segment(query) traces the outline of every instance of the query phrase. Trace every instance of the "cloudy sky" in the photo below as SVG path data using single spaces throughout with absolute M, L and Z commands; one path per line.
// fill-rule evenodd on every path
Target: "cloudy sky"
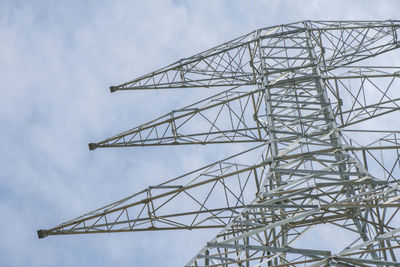
M 138 233 L 49 237 L 38 241 L 35 230 L 50 227 L 157 183 L 203 165 L 223 155 L 223 151 L 217 156 L 205 147 L 177 147 L 88 150 L 87 143 L 97 141 L 152 119 L 210 94 L 202 92 L 118 92 L 110 95 L 108 87 L 131 79 L 261 27 L 304 20 L 358 20 L 399 19 L 400 5 L 399 1 L 209 1 L 154 0 L 138 1 L 17 1 L 0 0 L 0 7 L 0 137 L 0 266 L 176 266 L 185 264 L 214 233 L 184 232 Z

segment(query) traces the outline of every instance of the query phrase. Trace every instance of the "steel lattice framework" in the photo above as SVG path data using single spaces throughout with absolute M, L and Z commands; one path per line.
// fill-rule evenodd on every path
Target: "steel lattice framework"
M 37 231 L 40 238 L 52 235 L 213 228 L 223 228 L 186 265 L 195 266 L 400 266 L 400 184 L 397 180 L 400 176 L 400 131 L 397 123 L 397 130 L 372 130 L 370 120 L 385 115 L 399 114 L 400 104 L 399 82 L 400 68 L 392 66 L 375 66 L 383 54 L 400 48 L 398 37 L 400 30 L 400 21 L 385 21 L 306 21 L 260 29 L 126 83 L 110 87 L 111 92 L 122 90 L 142 90 L 202 87 L 220 87 L 221 91 L 217 94 L 100 142 L 88 144 L 90 148 L 176 145 L 227 143 L 250 143 L 247 150 L 139 192 L 121 200 L 49 229 Z M 316 229 L 328 227 L 332 236 L 336 232 L 345 233 L 354 241 L 334 251 L 325 248 L 323 242 L 313 239 Z M 373 137 L 375 141 L 361 145 L 366 136 Z

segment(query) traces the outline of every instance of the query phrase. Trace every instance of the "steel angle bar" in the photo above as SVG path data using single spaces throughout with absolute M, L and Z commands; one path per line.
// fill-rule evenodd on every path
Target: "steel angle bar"
M 363 265 L 360 266 L 365 266 L 364 264 L 372 264 L 376 266 L 400 266 L 400 263 L 398 263 L 390 261 L 379 260 L 365 259 L 355 258 L 345 257 L 335 256 L 331 258 L 333 259 L 341 262 L 342 261 L 350 263 L 361 264 Z
M 263 246 L 247 245 L 231 244 L 207 242 L 207 247 L 224 248 L 242 250 L 252 250 L 261 251 L 280 252 L 284 252 L 309 256 L 327 256 L 331 255 L 331 252 L 326 250 L 320 250 L 304 249 L 288 247 L 279 247 Z
M 378 235 L 373 239 L 367 241 L 357 245 L 353 247 L 347 248 L 342 251 L 336 255 L 342 255 L 350 253 L 361 249 L 370 245 L 374 243 L 379 242 L 380 239 L 384 239 L 385 238 L 390 237 L 399 232 L 400 232 L 400 228 L 398 228 L 391 231 Z
M 258 228 L 236 236 L 219 242 L 220 243 L 229 243 L 237 241 L 258 233 L 289 223 L 294 221 L 300 219 L 313 215 L 320 212 L 320 210 L 319 209 L 315 209 L 313 210 L 307 211 L 291 217 L 287 219 L 282 220 L 278 222 L 269 224 L 263 227 Z

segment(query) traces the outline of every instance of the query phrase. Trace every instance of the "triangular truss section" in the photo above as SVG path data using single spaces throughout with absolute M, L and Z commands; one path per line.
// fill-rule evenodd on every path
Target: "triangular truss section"
M 222 228 L 186 265 L 193 266 L 400 266 L 400 133 L 398 128 L 371 130 L 368 123 L 388 116 L 399 115 L 400 104 L 399 83 L 400 68 L 395 66 L 379 66 L 379 58 L 399 48 L 400 21 L 307 21 L 259 29 L 228 42 L 123 84 L 110 87 L 111 91 L 182 88 L 221 88 L 217 94 L 99 142 L 88 144 L 90 148 L 175 145 L 237 143 L 247 143 L 249 148 L 241 152 L 155 186 L 151 186 L 121 200 L 46 230 L 38 230 L 39 239 L 51 235 L 215 228 Z M 344 235 L 347 243 L 334 241 L 336 235 Z

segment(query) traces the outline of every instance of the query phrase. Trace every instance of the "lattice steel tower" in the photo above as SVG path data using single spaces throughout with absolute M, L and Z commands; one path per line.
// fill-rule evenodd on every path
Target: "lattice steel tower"
M 201 87 L 220 87 L 220 93 L 100 142 L 88 144 L 90 148 L 198 144 L 233 143 L 248 143 L 249 148 L 239 153 L 142 191 L 104 207 L 49 229 L 37 231 L 39 238 L 54 235 L 183 229 L 222 228 L 186 265 L 195 266 L 400 266 L 400 202 L 399 124 L 398 120 L 400 105 L 399 66 L 378 66 L 391 61 L 398 61 L 400 21 L 307 21 L 260 29 L 126 83 L 110 87 L 111 92 L 119 90 L 141 90 Z M 380 122 L 390 121 L 395 129 L 372 130 L 378 116 Z M 334 238 L 341 235 L 352 241 L 346 244 Z

